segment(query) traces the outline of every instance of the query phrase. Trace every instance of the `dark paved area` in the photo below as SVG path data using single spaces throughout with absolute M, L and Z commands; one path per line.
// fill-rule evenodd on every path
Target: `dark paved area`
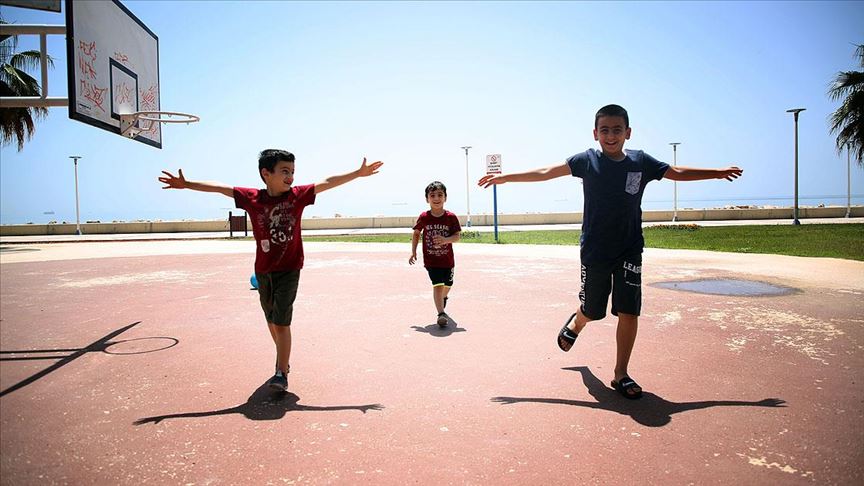
M 569 354 L 558 351 L 554 337 L 578 299 L 579 271 L 573 248 L 458 246 L 456 284 L 447 309 L 455 321 L 445 332 L 437 329 L 426 271 L 407 265 L 408 247 L 381 245 L 309 245 L 296 307 L 290 393 L 276 396 L 263 386 L 273 370 L 274 350 L 249 281 L 253 258 L 250 246 L 225 248 L 234 242 L 174 242 L 176 250 L 148 242 L 95 245 L 97 254 L 58 255 L 64 246 L 4 246 L 0 278 L 0 411 L 2 484 L 565 484 L 861 484 L 864 479 L 864 389 L 860 371 L 864 365 L 864 264 L 840 260 L 653 250 L 646 252 L 641 325 L 630 373 L 646 388 L 643 400 L 627 401 L 608 387 L 614 361 L 615 320 L 611 317 L 588 325 Z M 772 297 L 707 295 L 653 287 L 652 282 L 725 277 L 795 287 L 792 294 Z

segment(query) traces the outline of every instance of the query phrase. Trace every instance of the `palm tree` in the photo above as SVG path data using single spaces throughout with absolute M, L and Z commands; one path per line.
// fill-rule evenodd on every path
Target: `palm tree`
M 833 101 L 842 100 L 841 106 L 830 116 L 831 133 L 837 133 L 836 147 L 839 154 L 845 149 L 849 151 L 860 166 L 864 167 L 864 71 L 840 71 L 829 89 L 828 94 Z M 862 68 L 864 68 L 864 44 L 857 46 L 856 55 Z
M 28 96 L 40 96 L 41 90 L 38 81 L 29 75 L 25 70 L 39 69 L 41 62 L 41 53 L 37 50 L 31 50 L 16 53 L 17 45 L 17 36 L 7 35 L 0 37 L 0 96 L 5 97 Z M 41 119 L 48 115 L 48 109 L 43 107 L 35 107 L 7 108 L 0 108 L 0 129 L 2 129 L 2 145 L 9 145 L 13 140 L 17 141 L 18 152 L 23 150 L 24 142 L 32 137 L 35 131 L 34 119 Z M 49 66 L 53 67 L 53 59 L 45 54 Z M 9 23 L 0 18 L 0 25 Z

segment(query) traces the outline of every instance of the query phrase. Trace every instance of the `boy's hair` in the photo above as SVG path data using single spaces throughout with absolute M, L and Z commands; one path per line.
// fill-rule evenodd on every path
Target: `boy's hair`
M 610 104 L 603 107 L 596 113 L 595 118 L 595 129 L 597 128 L 599 119 L 601 117 L 623 117 L 625 124 L 625 128 L 629 128 L 629 117 L 627 112 L 624 108 L 619 105 L 614 104 Z
M 432 191 L 440 190 L 444 193 L 445 197 L 447 195 L 447 191 L 446 187 L 442 182 L 438 181 L 432 181 L 425 189 L 425 195 L 427 199 Z
M 287 151 L 279 149 L 266 149 L 259 153 L 259 175 L 261 170 L 266 168 L 269 172 L 273 172 L 276 164 L 281 161 L 293 163 L 295 162 L 295 156 L 291 153 Z

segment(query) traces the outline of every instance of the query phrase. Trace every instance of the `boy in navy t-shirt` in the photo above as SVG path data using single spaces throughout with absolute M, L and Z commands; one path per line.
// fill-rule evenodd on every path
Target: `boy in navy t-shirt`
M 304 261 L 303 247 L 301 237 L 301 220 L 303 209 L 308 205 L 314 204 L 317 194 L 362 177 L 373 175 L 384 164 L 379 161 L 367 165 L 365 157 L 359 169 L 345 174 L 330 177 L 316 184 L 294 186 L 295 158 L 291 152 L 275 149 L 266 149 L 259 154 L 259 174 L 266 186 L 262 189 L 235 187 L 216 182 L 198 182 L 186 180 L 181 169 L 176 177 L 165 170 L 158 180 L 167 185 L 162 189 L 189 189 L 206 192 L 215 192 L 233 198 L 237 207 L 246 210 L 250 216 L 256 243 L 255 271 L 258 284 L 259 299 L 276 349 L 276 372 L 268 383 L 271 388 L 283 391 L 287 390 L 287 375 L 290 369 L 291 329 L 294 302 Z
M 642 389 L 628 374 L 628 366 L 636 336 L 641 305 L 641 256 L 644 246 L 641 223 L 641 198 L 648 182 L 665 178 L 677 181 L 724 179 L 731 181 L 742 175 L 742 170 L 734 166 L 721 169 L 702 169 L 670 166 L 641 151 L 623 150 L 624 143 L 631 135 L 628 114 L 622 106 L 608 104 L 595 114 L 594 138 L 599 142 L 601 150 L 591 149 L 568 158 L 563 164 L 521 173 L 483 176 L 478 184 L 484 187 L 509 182 L 531 182 L 548 180 L 569 175 L 582 178 L 584 197 L 583 224 L 580 240 L 581 284 L 579 309 L 569 317 L 558 335 L 558 345 L 564 352 L 569 350 L 588 321 L 604 319 L 610 292 L 612 296 L 612 313 L 618 317 L 616 362 L 612 386 L 627 398 L 635 399 L 641 397 Z
M 444 311 L 447 301 L 447 297 L 453 284 L 455 262 L 452 244 L 460 240 L 461 225 L 456 215 L 444 209 L 443 205 L 447 198 L 446 187 L 440 181 L 434 181 L 425 188 L 426 199 L 430 206 L 430 210 L 422 212 L 413 228 L 412 249 L 408 264 L 413 265 L 417 259 L 417 247 L 422 235 L 423 245 L 423 260 L 433 286 L 433 300 L 438 313 L 437 324 L 443 328 L 448 325 L 449 317 Z

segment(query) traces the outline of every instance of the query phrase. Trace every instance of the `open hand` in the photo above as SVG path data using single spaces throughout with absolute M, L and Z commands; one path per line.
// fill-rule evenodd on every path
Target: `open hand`
M 732 166 L 725 169 L 720 170 L 718 178 L 722 178 L 731 181 L 740 177 L 743 173 L 743 169 L 741 169 L 736 166 Z
M 503 175 L 493 175 L 487 174 L 478 181 L 478 185 L 484 187 L 482 188 L 487 188 L 493 185 L 502 184 L 506 182 Z
M 377 174 L 378 170 L 383 164 L 383 162 L 379 161 L 374 162 L 367 166 L 367 161 L 364 156 L 360 169 L 358 171 L 360 177 L 364 177 L 372 175 Z
M 161 172 L 166 175 L 162 177 L 158 177 L 159 182 L 167 185 L 161 189 L 184 189 L 188 187 L 187 182 L 183 174 L 182 169 L 179 169 L 178 172 L 179 175 L 176 177 L 172 174 L 166 171 Z
M 416 253 L 412 253 L 412 254 L 409 258 L 409 265 L 413 265 L 417 260 L 417 256 Z

